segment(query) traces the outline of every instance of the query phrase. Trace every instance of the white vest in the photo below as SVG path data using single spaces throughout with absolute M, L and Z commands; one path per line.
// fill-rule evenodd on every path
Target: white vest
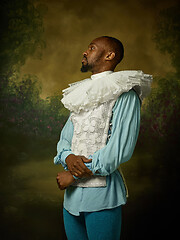
M 112 113 L 112 109 L 114 105 L 116 100 L 111 100 L 104 103 L 95 108 L 88 111 L 82 111 L 78 114 L 76 113 L 72 113 L 70 118 L 73 123 L 74 129 L 71 148 L 72 152 L 76 155 L 82 155 L 88 158 L 90 154 L 91 155 L 98 150 L 102 148 L 106 145 L 107 138 L 108 136 L 109 124 L 111 117 Z M 106 186 L 106 177 L 98 176 L 93 176 L 89 178 L 76 180 L 76 182 L 72 185 L 82 187 L 99 187 Z
M 71 119 L 73 123 L 74 129 L 71 148 L 72 152 L 76 155 L 83 155 L 88 158 L 89 156 L 106 145 L 108 135 L 109 125 L 112 113 L 112 109 L 117 99 L 122 93 L 127 92 L 131 89 L 134 88 L 138 94 L 141 100 L 149 93 L 152 80 L 152 76 L 145 74 L 141 71 L 120 71 L 118 72 L 107 71 L 97 74 L 93 74 L 91 78 L 70 84 L 69 88 L 63 90 L 63 98 L 61 100 L 65 107 L 71 111 Z M 79 179 L 72 185 L 82 187 L 99 187 L 106 186 L 106 177 L 98 176 L 94 176 L 84 179 Z

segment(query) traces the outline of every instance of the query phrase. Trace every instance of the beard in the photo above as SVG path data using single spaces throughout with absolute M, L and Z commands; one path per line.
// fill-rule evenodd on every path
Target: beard
M 91 67 L 88 63 L 88 61 L 86 65 L 85 66 L 82 62 L 82 66 L 80 70 L 82 71 L 80 72 L 87 72 L 92 69 L 91 68 Z
M 82 63 L 82 66 L 80 70 L 82 71 L 80 72 L 85 72 L 92 71 L 94 69 L 101 59 L 104 53 L 105 52 L 102 52 L 94 58 L 93 61 L 91 59 L 91 63 L 88 63 L 87 57 L 83 57 L 86 59 L 86 64 Z

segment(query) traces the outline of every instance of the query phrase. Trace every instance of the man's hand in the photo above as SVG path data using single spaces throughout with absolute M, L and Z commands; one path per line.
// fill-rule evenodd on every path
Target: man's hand
M 58 186 L 61 190 L 64 190 L 65 189 L 75 181 L 74 177 L 72 175 L 69 171 L 64 171 L 59 173 L 58 173 L 56 178 Z
M 84 163 L 85 162 L 87 163 L 92 161 L 92 159 L 87 159 L 86 157 L 82 156 L 77 156 L 73 154 L 70 154 L 66 159 L 67 166 L 71 174 L 75 176 L 80 178 L 85 177 L 89 177 L 94 174 L 88 169 Z

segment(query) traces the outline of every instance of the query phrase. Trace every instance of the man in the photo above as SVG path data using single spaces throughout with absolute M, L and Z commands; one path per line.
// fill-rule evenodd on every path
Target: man
M 71 84 L 69 88 L 63 90 L 64 94 L 62 102 L 66 108 L 70 110 L 70 116 L 61 132 L 60 139 L 57 146 L 57 155 L 54 159 L 54 164 L 62 164 L 66 171 L 58 173 L 57 178 L 58 185 L 61 190 L 65 189 L 64 204 L 63 212 L 65 229 L 68 240 L 82 240 L 91 239 L 113 240 L 120 239 L 121 225 L 121 205 L 126 203 L 127 190 L 123 178 L 118 169 L 120 164 L 129 160 L 133 153 L 139 132 L 140 122 L 140 110 L 141 100 L 147 93 L 150 88 L 152 77 L 140 71 L 124 71 L 114 72 L 115 67 L 120 63 L 124 55 L 124 49 L 122 43 L 117 39 L 112 37 L 104 36 L 95 39 L 90 43 L 87 50 L 83 53 L 82 66 L 81 71 L 85 72 L 89 71 L 92 72 L 91 78 Z

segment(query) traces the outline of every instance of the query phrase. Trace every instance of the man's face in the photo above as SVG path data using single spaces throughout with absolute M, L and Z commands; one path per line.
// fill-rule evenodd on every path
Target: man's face
M 83 72 L 92 71 L 100 66 L 102 66 L 105 54 L 105 49 L 104 42 L 102 38 L 98 38 L 94 40 L 89 44 L 89 45 L 87 50 L 83 53 L 82 65 L 81 70 Z

